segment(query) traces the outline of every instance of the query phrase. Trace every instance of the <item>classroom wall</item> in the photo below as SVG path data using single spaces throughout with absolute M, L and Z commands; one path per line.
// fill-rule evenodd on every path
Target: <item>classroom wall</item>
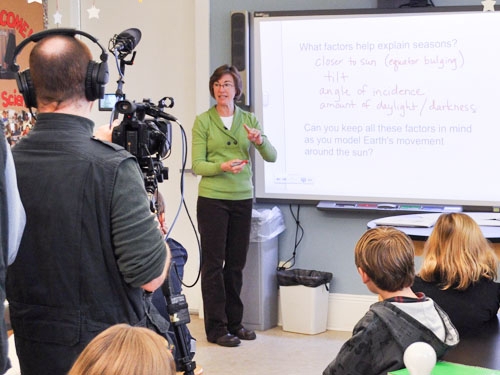
M 205 0 L 55 0 L 48 0 L 48 8 L 47 17 L 50 28 L 59 27 L 71 27 L 80 29 L 93 35 L 107 49 L 109 40 L 116 34 L 130 28 L 137 28 L 141 30 L 142 36 L 135 49 L 137 53 L 133 65 L 125 66 L 123 91 L 128 99 L 141 102 L 145 98 L 149 98 L 155 103 L 164 96 L 174 97 L 175 106 L 165 111 L 178 118 L 181 125 L 173 123 L 172 132 L 172 153 L 163 163 L 169 170 L 169 178 L 158 185 L 165 199 L 167 207 L 166 213 L 167 221 L 173 228 L 171 236 L 183 244 L 189 251 L 189 259 L 185 271 L 185 280 L 187 284 L 197 284 L 192 288 L 184 288 L 191 309 L 198 310 L 201 293 L 197 280 L 199 264 L 198 246 L 194 228 L 197 223 L 191 223 L 191 219 L 196 220 L 195 210 L 198 179 L 190 173 L 181 174 L 183 154 L 188 153 L 187 169 L 191 167 L 190 157 L 191 129 L 195 115 L 207 109 L 210 98 L 208 90 L 209 70 L 209 2 Z M 117 89 L 118 72 L 114 56 L 110 53 L 109 60 L 110 79 L 105 92 L 115 93 Z M 110 123 L 110 112 L 99 112 L 95 102 L 92 117 L 97 125 Z M 98 18 L 90 18 L 87 10 L 94 5 L 99 11 Z M 97 61 L 100 50 L 88 40 L 83 40 L 88 43 Z M 62 23 L 58 25 L 54 24 L 54 15 L 58 9 L 62 16 Z M 187 134 L 187 150 L 182 146 L 182 130 Z M 189 211 L 184 209 L 182 200 L 183 196 Z M 183 189 L 181 192 L 181 180 L 184 176 Z M 132 54 L 124 60 L 130 61 Z
M 230 12 L 236 10 L 246 10 L 250 12 L 260 10 L 297 10 L 316 9 L 373 8 L 377 6 L 377 0 L 311 0 L 306 2 L 302 0 L 234 0 L 230 1 L 214 0 L 117 0 L 95 1 L 95 6 L 100 9 L 99 19 L 89 19 L 87 10 L 94 3 L 90 0 L 48 0 L 49 7 L 48 16 L 50 27 L 54 27 L 53 16 L 57 3 L 63 16 L 63 27 L 76 27 L 95 35 L 105 46 L 111 36 L 131 27 L 138 27 L 143 33 L 143 37 L 136 49 L 138 51 L 135 64 L 126 68 L 124 91 L 130 99 L 142 100 L 145 96 L 157 101 L 162 96 L 174 96 L 176 105 L 169 112 L 179 118 L 188 136 L 187 167 L 190 168 L 190 133 L 195 116 L 208 108 L 211 103 L 207 85 L 210 74 L 219 65 L 230 62 Z M 279 260 L 286 260 L 293 254 L 296 237 L 296 225 L 291 212 L 300 214 L 299 218 L 304 234 L 296 252 L 295 268 L 314 269 L 333 273 L 330 294 L 369 295 L 368 291 L 360 281 L 353 262 L 353 247 L 370 221 L 385 214 L 374 212 L 331 212 L 321 211 L 310 205 L 294 205 L 278 204 L 283 214 L 287 228 L 279 237 Z M 174 144 L 172 156 L 164 162 L 170 169 L 170 179 L 160 184 L 160 190 L 166 198 L 168 220 L 175 226 L 171 236 L 180 241 L 190 252 L 184 280 L 189 285 L 197 282 L 199 260 L 197 240 L 194 229 L 196 225 L 196 191 L 198 179 L 189 173 L 184 174 L 184 199 L 189 210 L 189 214 L 181 207 L 178 220 L 176 216 L 181 203 L 181 173 L 182 151 L 180 127 L 174 125 Z M 202 308 L 198 282 L 194 288 L 184 288 L 191 310 Z M 435 6 L 454 5 L 480 5 L 480 1 L 434 0 Z M 96 111 L 92 115 L 97 124 L 105 124 L 108 120 L 109 112 L 105 113 Z M 116 74 L 112 74 L 108 92 L 116 90 Z M 255 205 L 260 209 L 273 207 L 273 203 Z M 416 178 L 414 183 L 424 183 Z
M 301 205 L 300 210 L 300 224 L 304 229 L 304 237 L 297 249 L 296 268 L 313 269 L 332 272 L 333 276 L 330 293 L 369 295 L 366 288 L 361 282 L 354 266 L 353 251 L 355 243 L 366 229 L 366 224 L 375 218 L 388 215 L 381 212 L 331 212 L 321 211 L 310 205 Z M 336 9 L 365 8 L 377 8 L 377 0 L 336 0 L 285 1 L 275 0 L 233 0 L 232 2 L 212 1 L 210 8 L 210 65 L 212 70 L 224 63 L 230 61 L 230 12 L 235 10 L 260 11 Z M 287 229 L 279 238 L 279 260 L 287 260 L 292 254 L 294 249 L 296 226 L 290 211 L 297 212 L 297 205 L 278 205 L 285 216 Z M 433 0 L 435 6 L 481 5 L 480 1 L 455 1 Z M 258 205 L 267 209 L 273 205 Z M 416 178 L 414 183 L 425 183 Z

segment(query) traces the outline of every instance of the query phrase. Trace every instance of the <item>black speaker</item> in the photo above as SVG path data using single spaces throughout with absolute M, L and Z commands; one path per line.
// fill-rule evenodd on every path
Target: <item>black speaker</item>
M 12 71 L 17 73 L 16 79 L 19 91 L 23 96 L 26 107 L 31 108 L 37 108 L 36 97 L 36 91 L 32 81 L 29 69 L 19 73 L 20 67 L 16 62 L 16 58 L 25 46 L 31 42 L 38 42 L 46 37 L 54 35 L 62 35 L 75 37 L 75 35 L 82 35 L 98 45 L 102 52 L 100 56 L 100 62 L 90 61 L 87 68 L 85 83 L 85 96 L 90 102 L 100 98 L 104 98 L 105 86 L 109 80 L 109 72 L 107 62 L 108 55 L 103 46 L 99 43 L 95 37 L 85 32 L 74 29 L 66 28 L 60 28 L 46 30 L 36 33 L 25 39 L 16 47 L 8 64 L 9 67 Z
M 249 32 L 248 11 L 233 11 L 231 14 L 231 65 L 235 66 L 241 74 L 243 87 L 241 96 L 237 103 L 248 106 L 250 105 L 249 74 Z

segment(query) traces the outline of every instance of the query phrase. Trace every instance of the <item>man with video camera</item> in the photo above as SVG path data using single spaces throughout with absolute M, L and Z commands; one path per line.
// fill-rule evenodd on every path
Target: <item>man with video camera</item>
M 148 327 L 167 337 L 168 323 L 151 304 L 151 293 L 164 283 L 170 260 L 170 255 L 157 222 L 151 211 L 141 171 L 135 158 L 121 147 L 92 137 L 94 123 L 89 118 L 94 100 L 102 96 L 108 75 L 105 50 L 94 38 L 83 32 L 69 29 L 53 29 L 32 35 L 28 40 L 36 43 L 30 55 L 30 70 L 19 73 L 18 84 L 28 107 L 38 107 L 38 118 L 33 130 L 14 147 L 13 153 L 18 175 L 19 190 L 27 213 L 27 224 L 16 261 L 8 269 L 7 292 L 18 357 L 23 375 L 65 375 L 76 358 L 90 340 L 109 326 L 119 323 Z M 83 35 L 97 43 L 103 52 L 100 63 L 94 62 L 87 46 L 75 38 L 76 34 Z

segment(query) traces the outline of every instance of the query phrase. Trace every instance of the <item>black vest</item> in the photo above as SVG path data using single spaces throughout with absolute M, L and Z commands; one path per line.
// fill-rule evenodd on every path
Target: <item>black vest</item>
M 94 336 L 111 325 L 125 322 L 132 325 L 146 326 L 147 300 L 141 288 L 134 288 L 125 283 L 117 265 L 113 250 L 110 225 L 112 197 L 115 177 L 119 166 L 125 159 L 133 157 L 121 147 L 91 138 L 93 123 L 85 118 L 61 114 L 41 114 L 32 131 L 13 148 L 20 192 L 27 215 L 27 223 L 16 261 L 10 266 L 7 281 L 7 291 L 18 352 L 25 347 L 25 353 L 19 353 L 23 375 L 35 374 L 37 368 L 49 368 L 52 375 L 67 372 L 77 355 Z M 55 369 L 49 358 L 55 354 L 62 360 Z M 43 354 L 34 357 L 32 353 L 36 342 L 41 343 L 35 348 Z M 168 322 L 162 329 L 168 330 Z

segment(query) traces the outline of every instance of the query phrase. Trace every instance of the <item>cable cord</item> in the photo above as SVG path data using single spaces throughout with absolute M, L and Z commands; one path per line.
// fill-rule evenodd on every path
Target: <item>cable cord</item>
M 187 141 L 187 137 L 184 129 L 180 122 L 176 121 L 179 126 L 182 136 L 181 135 L 182 145 L 182 162 L 180 182 L 180 187 L 181 199 L 176 213 L 172 224 L 168 227 L 169 229 L 165 237 L 165 239 L 169 238 L 172 231 L 176 223 L 181 211 L 183 206 L 187 215 L 196 237 L 198 248 L 200 263 L 195 281 L 191 284 L 187 284 L 178 276 L 177 265 L 176 268 L 176 272 L 177 276 L 184 287 L 189 288 L 194 287 L 200 279 L 201 275 L 201 245 L 199 237 L 194 223 L 185 201 L 184 196 L 184 177 L 186 168 L 188 147 Z
M 290 212 L 296 224 L 295 233 L 294 249 L 293 250 L 292 256 L 281 265 L 277 267 L 277 270 L 284 270 L 289 269 L 295 266 L 297 250 L 303 238 L 304 234 L 304 230 L 300 223 L 300 210 L 301 206 L 297 204 L 297 214 L 295 215 L 292 208 L 292 206 L 290 203 L 289 208 Z

